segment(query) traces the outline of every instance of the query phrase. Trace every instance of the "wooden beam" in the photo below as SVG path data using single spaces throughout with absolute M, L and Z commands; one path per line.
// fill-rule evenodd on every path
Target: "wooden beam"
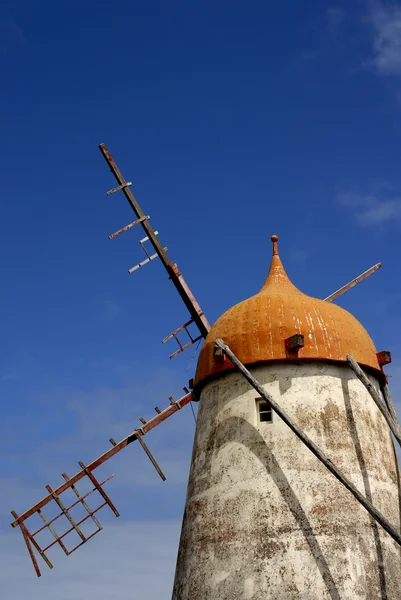
M 232 363 L 256 391 L 271 405 L 273 409 L 304 444 L 351 493 L 356 499 L 396 542 L 401 547 L 401 535 L 390 523 L 373 505 L 370 501 L 366 499 L 354 485 L 333 463 L 318 447 L 295 423 L 272 397 L 252 375 L 239 360 L 225 343 L 221 339 L 217 339 L 215 343 L 217 347 L 221 348 Z
M 370 381 L 366 375 L 352 356 L 348 353 L 347 358 L 347 362 L 358 378 L 364 385 L 385 419 L 391 431 L 401 447 L 401 428 L 398 422 L 395 422 L 392 418 L 385 404 L 381 399 L 380 396 L 375 387 Z

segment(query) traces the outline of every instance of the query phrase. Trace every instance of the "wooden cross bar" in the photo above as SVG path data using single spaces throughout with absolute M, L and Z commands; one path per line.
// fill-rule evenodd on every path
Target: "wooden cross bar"
M 84 507 L 94 522 L 97 526 L 100 531 L 102 528 L 101 524 L 93 514 L 89 514 L 91 513 L 91 509 L 90 508 L 83 497 L 82 497 L 77 489 L 74 485 L 71 485 L 71 488 L 75 495 L 78 497 L 79 501 Z M 67 482 L 69 479 L 68 475 L 64 472 L 62 475 Z M 93 491 L 89 493 L 91 493 L 95 490 L 91 490 Z
M 51 524 L 46 518 L 40 509 L 37 512 L 42 519 L 46 525 L 46 526 L 50 531 L 55 539 L 63 550 L 66 555 L 70 554 L 69 553 L 66 547 L 62 541 L 59 537 Z
M 86 538 L 82 532 L 79 528 L 75 523 L 68 511 L 64 506 L 59 497 L 52 489 L 48 484 L 46 488 L 52 496 L 70 523 L 82 540 L 86 541 Z
M 119 513 L 118 511 L 111 500 L 98 482 L 94 476 L 84 464 L 82 461 L 79 461 L 79 464 L 98 491 L 102 496 L 111 509 L 117 517 L 119 517 Z

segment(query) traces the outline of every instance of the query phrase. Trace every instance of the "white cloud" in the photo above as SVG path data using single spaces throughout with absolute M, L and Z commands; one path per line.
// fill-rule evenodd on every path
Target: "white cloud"
M 398 4 L 385 4 L 377 1 L 373 6 L 369 20 L 373 28 L 373 57 L 369 64 L 379 73 L 385 75 L 401 75 L 401 6 Z
M 178 389 L 180 377 L 169 369 L 159 369 L 150 383 L 138 384 L 133 376 L 121 386 L 85 390 L 48 390 L 44 398 L 37 400 L 32 392 L 33 414 L 37 413 L 36 420 L 5 413 L 2 423 L 1 443 L 5 449 L 0 480 L 0 528 L 2 543 L 0 549 L 0 584 L 4 597 L 19 600 L 54 597 L 59 600 L 110 599 L 123 600 L 134 597 L 158 600 L 171 597 L 175 565 L 194 429 L 193 417 L 189 406 L 179 411 L 146 436 L 145 440 L 168 479 L 163 484 L 141 447 L 136 441 L 94 472 L 99 481 L 115 472 L 115 477 L 105 488 L 122 516 L 118 520 L 106 506 L 97 515 L 105 529 L 67 558 L 58 547 L 48 551 L 55 568 L 51 571 L 38 556 L 42 577 L 37 579 L 20 532 L 10 527 L 10 510 L 15 509 L 20 514 L 46 495 L 45 485 L 49 483 L 55 489 L 63 480 L 60 474 L 65 471 L 72 476 L 79 468 L 76 462 L 81 459 L 87 464 L 110 447 L 109 438 L 121 439 L 140 425 L 139 416 L 150 418 L 155 414 L 153 407 L 165 408 L 168 403 L 165 399 Z M 44 514 L 51 518 L 55 516 L 53 503 L 45 507 Z M 82 480 L 77 487 L 84 493 L 91 487 Z M 98 504 L 90 495 L 87 503 L 95 508 Z M 35 530 L 35 523 L 27 520 L 30 531 Z M 60 535 L 66 528 L 60 526 L 57 530 Z
M 134 598 L 142 598 L 148 600 L 166 600 L 171 597 L 181 521 L 177 520 L 155 520 L 147 522 L 123 522 L 108 523 L 106 528 L 81 548 L 67 558 L 61 551 L 48 551 L 54 567 L 51 571 L 39 557 L 38 561 L 42 574 L 42 578 L 37 579 L 21 535 L 18 531 L 2 532 L 0 582 L 3 597 L 10 600 L 41 600 L 45 598 L 57 598 L 57 600 L 87 600 L 93 598 L 97 600 L 130 600 Z
M 327 20 L 327 28 L 329 32 L 332 36 L 336 36 L 340 27 L 344 20 L 346 14 L 344 9 L 340 7 L 333 6 L 328 8 L 326 12 Z
M 339 46 L 339 37 L 340 29 L 344 22 L 346 15 L 346 11 L 342 8 L 338 6 L 331 6 L 324 12 L 322 19 L 321 27 L 319 27 L 319 34 L 315 42 L 319 47 L 306 49 L 297 58 L 296 63 L 302 69 L 312 65 L 323 58 L 328 51 Z
M 342 206 L 350 210 L 360 224 L 366 226 L 373 226 L 396 221 L 401 221 L 401 196 L 394 193 L 390 193 L 383 190 L 381 193 L 376 192 L 370 193 L 358 193 L 351 191 L 343 191 L 336 195 L 336 199 Z

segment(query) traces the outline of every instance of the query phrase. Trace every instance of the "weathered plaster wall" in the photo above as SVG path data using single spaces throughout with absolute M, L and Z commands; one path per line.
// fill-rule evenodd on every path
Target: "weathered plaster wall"
M 273 423 L 258 423 L 255 399 L 258 395 L 238 373 L 232 373 L 211 382 L 202 389 L 173 596 L 173 600 L 242 600 L 293 599 L 318 600 L 401 599 L 401 557 L 399 548 L 353 497 L 302 444 L 277 415 L 273 414 Z M 251 371 L 287 412 L 390 521 L 394 526 L 399 527 L 399 497 L 394 451 L 385 421 L 363 386 L 346 365 L 312 364 L 282 364 L 255 368 Z

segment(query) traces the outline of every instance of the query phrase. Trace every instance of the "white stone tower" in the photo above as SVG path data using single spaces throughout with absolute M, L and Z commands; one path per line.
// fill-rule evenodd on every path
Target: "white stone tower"
M 277 237 L 273 236 L 273 257 L 268 278 L 260 292 L 230 309 L 220 317 L 210 331 L 200 354 L 195 381 L 195 390 L 200 402 L 173 595 L 173 600 L 275 600 L 288 599 L 321 600 L 401 600 L 401 557 L 399 547 L 354 498 L 332 475 L 256 393 L 228 360 L 214 354 L 214 340 L 221 338 L 280 405 L 395 527 L 400 526 L 400 505 L 397 461 L 387 425 L 365 388 L 346 363 L 346 354 L 351 353 L 378 389 L 383 377 L 374 345 L 367 332 L 353 316 L 338 306 L 303 294 L 289 281 L 278 255 Z M 290 350 L 286 340 L 295 334 L 304 335 L 304 347 Z

